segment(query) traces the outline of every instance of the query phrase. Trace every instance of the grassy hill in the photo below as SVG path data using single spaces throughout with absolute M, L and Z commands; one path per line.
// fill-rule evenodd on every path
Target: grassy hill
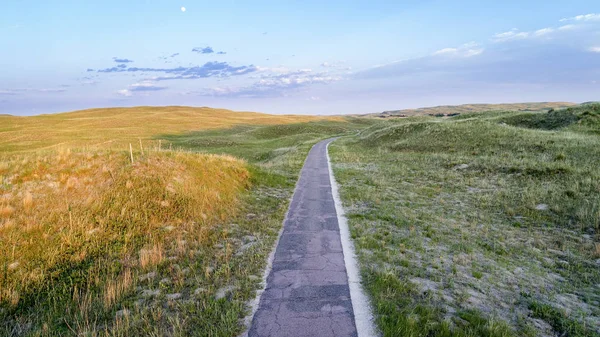
M 379 326 L 385 336 L 600 336 L 600 219 L 600 105 L 586 105 L 548 113 L 510 112 L 471 114 L 450 118 L 416 117 L 386 120 L 362 131 L 360 135 L 347 137 L 332 144 L 330 148 L 335 172 L 364 275 L 366 287 L 372 298 Z
M 299 172 L 310 146 L 323 138 L 343 136 L 329 148 L 368 290 L 372 298 L 378 325 L 385 336 L 597 336 L 600 330 L 600 242 L 599 160 L 600 106 L 592 103 L 549 112 L 503 111 L 464 114 L 450 118 L 418 117 L 400 118 L 324 118 L 300 116 L 275 116 L 202 108 L 169 107 L 161 108 L 103 109 L 35 117 L 0 117 L 0 148 L 0 336 L 129 336 L 144 335 L 167 336 L 235 336 L 242 332 L 247 302 L 254 297 L 267 257 L 278 234 Z M 132 162 L 128 143 L 134 143 Z
M 259 287 L 260 276 L 280 227 L 300 168 L 312 144 L 331 135 L 348 133 L 369 125 L 370 121 L 306 116 L 278 116 L 204 108 L 167 107 L 163 108 L 138 107 L 129 109 L 101 109 L 33 117 L 0 117 L 0 275 L 0 336 L 135 336 L 144 335 L 167 336 L 236 336 L 244 328 L 240 321 L 247 313 L 246 305 Z M 129 143 L 133 143 L 133 162 L 129 151 Z
M 577 105 L 576 103 L 564 102 L 540 102 L 538 103 L 520 103 L 498 104 L 468 104 L 453 106 L 445 106 L 427 107 L 415 109 L 409 109 L 385 111 L 381 113 L 369 114 L 369 116 L 382 117 L 386 117 L 402 115 L 411 116 L 442 115 L 491 111 L 539 111 L 551 109 L 558 109 Z
M 221 109 L 170 106 L 168 107 L 145 107 L 94 109 L 65 113 L 24 117 L 10 116 L 0 116 L 0 153 L 4 153 L 36 150 L 61 146 L 65 148 L 81 148 L 104 149 L 111 148 L 120 150 L 127 148 L 129 143 L 138 143 L 140 138 L 145 141 L 161 133 L 175 133 L 207 129 L 223 128 L 235 125 L 268 125 L 304 122 L 330 118 L 310 116 L 284 115 L 271 115 L 252 112 L 237 112 Z

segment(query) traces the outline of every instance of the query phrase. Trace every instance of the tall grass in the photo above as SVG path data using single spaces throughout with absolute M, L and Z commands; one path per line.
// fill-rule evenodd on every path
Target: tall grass
M 56 152 L 8 156 L 2 157 L 0 195 L 0 317 L 10 327 L 8 331 L 17 335 L 29 329 L 64 328 L 81 333 L 111 312 L 123 297 L 135 290 L 138 274 L 161 264 L 170 254 L 187 254 L 187 247 L 195 247 L 207 239 L 205 235 L 207 229 L 237 212 L 239 193 L 249 185 L 249 175 L 244 162 L 227 156 L 203 155 L 178 152 L 147 152 L 131 164 L 126 152 L 90 152 L 63 150 Z M 58 316 L 63 321 L 55 322 Z

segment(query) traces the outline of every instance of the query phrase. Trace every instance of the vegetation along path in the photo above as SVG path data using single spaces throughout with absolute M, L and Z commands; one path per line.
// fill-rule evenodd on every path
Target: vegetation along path
M 318 142 L 310 151 L 303 167 L 284 225 L 283 231 L 276 250 L 265 290 L 262 295 L 249 332 L 249 336 L 358 336 L 356 326 L 361 327 L 361 323 L 355 324 L 353 306 L 337 214 L 332 190 L 327 153 L 327 146 L 333 139 Z

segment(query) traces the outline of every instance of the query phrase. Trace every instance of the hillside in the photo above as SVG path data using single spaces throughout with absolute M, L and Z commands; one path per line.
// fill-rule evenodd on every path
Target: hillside
M 25 117 L 9 116 L 0 116 L 0 153 L 28 151 L 54 147 L 58 145 L 65 147 L 108 148 L 123 150 L 131 143 L 137 143 L 140 139 L 147 140 L 158 134 L 175 133 L 207 129 L 223 128 L 235 125 L 267 125 L 297 123 L 325 119 L 325 117 L 289 115 L 273 115 L 251 112 L 236 112 L 229 110 L 202 107 L 198 108 L 177 106 L 167 107 L 143 107 L 94 109 L 56 114 Z
M 453 106 L 449 105 L 445 106 L 426 107 L 414 109 L 392 110 L 379 113 L 368 114 L 368 116 L 380 117 L 397 116 L 401 115 L 410 116 L 419 116 L 443 114 L 443 115 L 459 113 L 459 114 L 468 113 L 490 111 L 539 111 L 549 109 L 558 109 L 576 105 L 576 103 L 566 102 L 541 102 L 537 103 L 518 103 L 496 104 L 468 104 Z
M 354 136 L 335 141 L 330 148 L 336 178 L 341 187 L 341 193 L 365 280 L 383 336 L 479 336 L 502 337 L 567 336 L 588 337 L 600 335 L 600 216 L 600 137 L 600 105 L 592 104 L 550 112 L 505 112 L 474 114 L 441 119 L 418 117 L 384 120 Z
M 260 277 L 284 217 L 288 202 L 307 152 L 314 143 L 330 136 L 354 132 L 374 121 L 362 119 L 323 118 L 311 116 L 280 116 L 204 108 L 167 107 L 163 108 L 140 107 L 128 109 L 100 109 L 33 117 L 0 117 L 0 322 L 0 336 L 62 336 L 67 335 L 110 336 L 236 336 L 244 329 L 241 321 L 249 311 L 246 305 L 260 286 Z M 133 143 L 133 162 L 129 151 L 129 143 Z

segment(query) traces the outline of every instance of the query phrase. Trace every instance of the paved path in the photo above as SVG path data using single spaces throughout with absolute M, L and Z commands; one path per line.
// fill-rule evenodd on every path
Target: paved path
M 255 314 L 248 335 L 253 337 L 284 336 L 357 336 L 348 280 L 340 238 L 340 234 L 330 180 L 327 157 L 327 144 L 333 140 L 329 139 L 316 144 L 310 151 L 304 165 L 284 224 L 284 228 L 275 253 L 271 271 L 267 279 L 267 286 L 261 297 L 258 309 Z

